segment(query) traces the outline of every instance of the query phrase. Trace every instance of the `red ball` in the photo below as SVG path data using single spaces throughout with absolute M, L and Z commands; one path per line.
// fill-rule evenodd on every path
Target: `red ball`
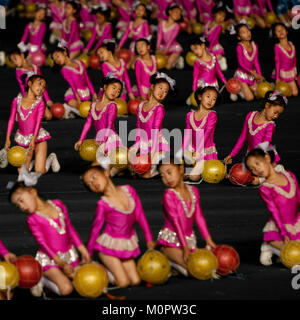
M 31 288 L 37 284 L 40 280 L 42 276 L 42 272 L 43 273 L 41 264 L 31 256 L 25 255 L 23 255 L 18 258 L 14 263 L 18 270 L 20 278 L 19 283 L 19 287 L 22 288 Z
M 179 23 L 180 27 L 180 29 L 182 32 L 186 32 L 188 28 L 188 23 L 185 21 L 183 21 Z
M 131 114 L 136 115 L 136 111 L 138 106 L 140 103 L 140 101 L 136 99 L 134 100 L 130 100 L 128 104 L 128 109 Z
M 53 116 L 53 117 L 58 119 L 62 118 L 65 112 L 65 109 L 63 105 L 59 103 L 56 103 L 51 106 L 51 112 Z
M 46 59 L 45 55 L 41 52 L 37 52 L 32 54 L 31 59 L 32 63 L 38 66 L 41 66 L 45 64 Z
M 89 66 L 93 69 L 99 69 L 100 67 L 101 66 L 99 57 L 95 54 L 93 55 L 91 55 L 89 59 Z
M 227 91 L 233 94 L 238 94 L 241 90 L 241 84 L 239 80 L 234 78 L 232 78 L 227 81 L 226 86 Z
M 151 168 L 151 160 L 149 156 L 144 154 L 138 154 L 134 159 L 131 164 L 133 171 L 139 174 L 143 174 L 150 170 Z
M 129 50 L 127 49 L 120 49 L 118 53 L 118 58 L 121 59 L 125 60 L 126 64 L 127 63 L 129 62 L 131 58 L 131 54 Z
M 228 245 L 220 245 L 215 248 L 213 252 L 216 257 L 217 257 L 219 265 L 217 272 L 221 275 L 227 275 L 231 273 L 237 269 L 240 263 L 240 260 L 239 255 L 236 250 L 232 247 Z
M 229 173 L 229 180 L 230 180 L 232 184 L 238 185 L 242 185 L 244 186 L 248 184 L 253 180 L 253 176 L 250 171 L 244 168 L 243 168 L 242 164 L 239 163 L 232 166 Z

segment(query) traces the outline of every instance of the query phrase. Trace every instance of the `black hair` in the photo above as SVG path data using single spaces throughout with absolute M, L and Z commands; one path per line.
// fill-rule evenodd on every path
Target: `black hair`
M 40 10 L 44 10 L 45 12 L 46 13 L 47 13 L 47 9 L 45 7 L 38 5 L 37 4 L 35 11 L 35 13 L 39 11 Z
M 247 165 L 247 160 L 251 157 L 259 157 L 263 158 L 268 154 L 270 156 L 271 162 L 272 164 L 275 160 L 275 154 L 274 150 L 269 150 L 265 152 L 265 151 L 260 148 L 256 148 L 254 149 L 253 149 L 249 152 L 247 154 L 244 161 L 245 164 L 247 169 L 250 170 L 248 166 Z
M 28 79 L 26 74 L 24 74 L 21 76 L 21 80 L 23 84 L 24 86 L 25 84 L 25 90 L 27 93 L 29 88 L 28 86 L 28 82 L 31 81 L 32 83 L 37 79 L 41 79 L 45 81 L 47 86 L 47 81 L 45 77 L 41 75 L 35 74 L 31 76 Z
M 169 89 L 171 89 L 171 86 L 167 80 L 163 78 L 155 78 L 157 77 L 157 73 L 154 73 L 150 78 L 150 83 L 151 85 L 155 85 L 161 83 L 167 83 L 169 85 Z
M 80 177 L 80 179 L 83 184 L 89 192 L 93 192 L 91 190 L 86 184 L 83 178 L 86 173 L 92 170 L 95 170 L 103 174 L 104 174 L 105 170 L 104 168 L 99 165 L 95 165 L 95 166 L 92 165 L 88 167 Z
M 157 166 L 157 171 L 159 171 L 162 165 L 167 164 L 169 164 L 180 167 L 183 163 L 180 159 L 176 158 L 177 157 L 170 156 L 169 159 L 166 157 L 165 157 L 159 161 L 158 165 Z M 166 159 L 168 159 L 168 162 L 166 162 Z
M 116 78 L 110 78 L 106 77 L 102 79 L 101 85 L 102 89 L 105 85 L 107 86 L 113 83 L 119 83 L 121 85 L 121 89 L 120 94 L 118 98 L 121 96 L 123 88 L 123 82 L 120 80 Z
M 29 53 L 27 49 L 25 52 L 23 52 L 18 48 L 14 48 L 16 49 L 11 50 L 8 55 L 9 56 L 9 60 L 12 61 L 11 58 L 12 55 L 22 55 L 23 53 L 25 59 L 27 57 Z
M 191 48 L 192 45 L 200 45 L 200 46 L 204 44 L 207 47 L 209 47 L 209 42 L 206 38 L 197 36 L 198 37 L 194 37 L 190 40 L 189 44 L 189 48 Z
M 170 17 L 169 16 L 169 11 L 175 9 L 176 9 L 176 8 L 181 10 L 181 19 L 178 20 L 178 22 L 182 20 L 182 8 L 177 4 L 172 3 L 167 6 L 169 7 L 167 7 L 165 12 L 166 16 Z
M 62 47 L 56 47 L 51 53 L 51 58 L 52 58 L 54 62 L 54 66 L 51 68 L 54 73 L 58 73 L 60 71 L 61 67 L 60 65 L 56 64 L 55 59 L 54 61 L 53 56 L 55 52 L 66 53 L 68 58 L 69 56 L 69 51 L 66 47 L 60 48 Z
M 137 48 L 137 44 L 138 42 L 142 42 L 142 41 L 146 43 L 147 46 L 150 46 L 150 51 L 151 49 L 151 41 L 147 40 L 149 39 L 143 38 L 138 38 L 140 39 L 136 40 L 135 45 L 135 54 L 138 55 Z
M 220 103 L 221 103 L 222 97 L 217 88 L 213 86 L 204 86 L 206 87 L 201 87 L 197 88 L 194 94 L 195 99 L 198 106 L 199 106 L 201 102 L 201 98 L 199 98 L 199 96 L 201 97 L 206 91 L 210 90 L 214 90 L 217 94 L 217 99 L 215 105 L 215 106 Z
M 247 24 L 243 23 L 240 23 L 236 25 L 235 28 L 237 38 L 239 36 L 239 32 L 242 27 L 246 27 L 249 31 L 251 31 L 249 26 Z
M 10 190 L 9 189 L 8 200 L 11 204 L 12 202 L 12 197 L 15 192 L 19 189 L 22 189 L 29 190 L 33 188 L 37 190 L 36 188 L 35 186 L 26 186 L 24 182 L 23 181 L 17 182 L 19 181 L 15 182 Z M 38 191 L 37 191 L 37 195 L 41 198 L 42 198 Z
M 104 48 L 109 51 L 113 54 L 115 53 L 116 43 L 114 42 L 108 42 L 106 43 L 102 43 L 100 47 L 96 50 L 98 51 L 100 48 Z
M 91 13 L 94 15 L 98 14 L 102 14 L 105 18 L 106 16 L 107 21 L 110 17 L 111 13 L 111 10 L 108 6 L 107 9 L 108 10 L 104 10 L 100 7 L 99 7 L 95 9 L 92 9 Z
M 280 106 L 284 108 L 284 110 L 287 106 L 287 105 L 284 99 L 283 95 L 279 94 L 277 95 L 275 100 L 270 100 L 270 96 L 276 91 L 268 91 L 267 93 L 266 91 L 265 97 L 266 101 L 265 102 L 270 104 L 272 106 Z
M 277 26 L 281 26 L 284 27 L 287 32 L 288 32 L 288 30 L 286 26 L 282 23 L 280 22 L 275 22 L 277 23 L 273 24 L 271 30 L 273 38 L 278 41 L 278 38 L 276 37 L 275 30 Z
M 215 15 L 217 13 L 221 12 L 225 12 L 225 19 L 223 20 L 226 20 L 228 15 L 228 12 L 225 6 L 214 6 L 212 9 L 212 14 Z
M 70 0 L 66 2 L 67 6 L 68 4 L 72 6 L 75 11 L 74 18 L 75 16 L 76 20 L 80 20 L 80 14 L 81 8 L 81 4 L 74 1 L 70 1 Z

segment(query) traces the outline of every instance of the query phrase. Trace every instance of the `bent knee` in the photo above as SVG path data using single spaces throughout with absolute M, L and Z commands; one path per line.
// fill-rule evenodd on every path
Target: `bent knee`
M 123 280 L 118 280 L 116 281 L 116 285 L 121 288 L 125 288 L 129 286 L 130 285 L 130 281 L 127 279 L 121 279 Z
M 131 286 L 139 286 L 141 282 L 141 279 L 139 278 L 135 278 L 137 279 L 132 279 L 131 282 Z
M 69 282 L 69 283 L 67 282 L 65 283 L 61 286 L 60 286 L 59 290 L 61 295 L 64 296 L 70 295 L 72 293 L 73 289 L 73 285 Z

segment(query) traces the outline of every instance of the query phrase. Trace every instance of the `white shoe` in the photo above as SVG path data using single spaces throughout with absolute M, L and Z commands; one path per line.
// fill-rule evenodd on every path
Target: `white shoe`
M 62 119 L 71 119 L 75 118 L 75 114 L 69 109 L 71 108 L 66 107 L 66 104 L 64 104 L 65 111 L 63 116 Z
M 242 91 L 242 90 L 237 94 L 243 99 L 245 99 L 245 97 Z
M 261 247 L 260 261 L 262 265 L 268 266 L 272 265 L 272 260 L 273 252 L 271 246 L 264 242 Z
M 230 99 L 233 101 L 237 101 L 238 99 L 238 98 L 237 94 L 230 94 Z
M 177 60 L 175 66 L 177 69 L 183 69 L 184 67 L 184 59 L 181 55 Z
M 50 155 L 52 158 L 51 168 L 53 172 L 59 172 L 60 170 L 60 165 L 58 161 L 57 157 L 55 153 L 51 153 Z
M 36 285 L 30 289 L 31 294 L 35 297 L 41 297 L 43 293 L 43 286 L 42 281 L 39 281 L 37 285 Z
M 5 52 L 4 51 L 0 51 L 0 66 L 4 66 L 6 62 L 5 57 Z
M 226 71 L 228 69 L 227 62 L 225 57 L 222 57 L 222 58 L 218 60 L 220 67 L 222 71 Z

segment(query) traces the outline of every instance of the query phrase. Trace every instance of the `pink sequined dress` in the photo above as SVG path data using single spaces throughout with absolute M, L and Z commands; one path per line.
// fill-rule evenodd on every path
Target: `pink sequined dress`
M 125 8 L 118 7 L 118 22 L 116 26 L 117 30 L 121 30 L 119 29 L 127 31 L 126 30 L 131 20 L 132 8 L 132 0 L 125 0 L 129 5 L 130 9 L 129 10 L 123 9 Z
M 61 8 L 56 7 L 54 4 L 50 4 L 49 6 L 50 12 L 51 10 L 52 21 L 49 26 L 50 30 L 57 29 L 62 30 L 62 24 L 64 20 L 66 17 L 65 12 L 66 2 L 62 1 L 60 2 L 62 6 Z
M 218 159 L 217 151 L 215 146 L 214 139 L 214 135 L 217 122 L 217 113 L 213 110 L 209 112 L 198 122 L 195 118 L 195 111 L 189 112 L 186 117 L 186 124 L 183 142 L 183 149 L 192 153 L 196 152 L 200 155 L 204 156 L 204 160 Z
M 196 19 L 197 17 L 197 12 L 195 0 L 180 0 L 179 2 L 183 9 L 183 10 L 182 14 L 184 18 L 189 19 Z
M 58 218 L 50 218 L 38 212 L 32 213 L 27 219 L 27 223 L 30 230 L 39 245 L 39 249 L 35 258 L 42 266 L 44 272 L 52 268 L 60 268 L 53 259 L 57 255 L 65 262 L 75 267 L 80 263 L 76 249 L 83 244 L 77 233 L 72 225 L 66 208 L 62 201 L 58 200 L 48 200 L 48 203 L 54 207 L 58 213 Z
M 62 37 L 63 43 L 65 43 L 70 53 L 78 51 L 83 49 L 84 45 L 80 38 L 80 32 L 79 25 L 76 20 L 77 19 L 73 19 L 70 24 L 69 26 L 68 22 L 68 18 L 63 21 Z
M 292 172 L 283 170 L 281 173 L 286 177 L 287 182 L 286 186 L 281 186 L 271 183 L 265 182 L 260 186 L 259 190 L 261 198 L 263 199 L 271 215 L 270 219 L 263 229 L 264 235 L 264 241 L 268 242 L 271 241 L 284 241 L 284 239 L 287 235 L 291 240 L 300 240 L 300 213 L 299 209 L 300 205 L 300 189 L 296 177 Z
M 131 259 L 136 257 L 141 253 L 138 244 L 138 239 L 134 227 L 135 221 L 139 224 L 145 237 L 146 242 L 153 241 L 152 235 L 140 200 L 134 188 L 129 185 L 124 185 L 120 187 L 126 193 L 128 200 L 128 210 L 121 210 L 110 203 L 108 199 L 104 196 L 100 200 L 97 205 L 94 219 L 87 246 L 88 250 L 91 256 L 94 250 L 101 252 L 106 255 L 113 256 L 122 259 Z M 101 230 L 104 223 L 106 224 L 101 235 L 99 236 Z
M 112 27 L 111 23 L 106 23 L 102 26 L 99 26 L 99 24 L 97 24 L 94 26 L 92 35 L 90 39 L 86 48 L 89 52 L 90 51 L 92 46 L 95 41 L 96 40 L 97 40 L 94 50 L 96 50 L 102 45 L 104 40 L 108 39 L 112 39 Z
M 230 154 L 232 158 L 236 156 L 247 140 L 248 147 L 247 152 L 248 152 L 257 147 L 257 145 L 266 141 L 271 143 L 273 135 L 275 131 L 275 122 L 271 121 L 261 124 L 255 124 L 254 119 L 258 111 L 254 111 L 248 113 L 244 122 L 242 130 L 237 142 Z M 275 149 L 275 161 L 276 163 L 280 161 L 280 158 L 278 154 Z
M 157 39 L 156 48 L 162 50 L 166 50 L 167 54 L 177 53 L 179 54 L 184 51 L 183 50 L 181 46 L 176 40 L 180 30 L 180 28 L 179 24 L 175 23 L 169 27 L 166 27 L 166 22 L 168 22 L 164 20 L 159 22 L 158 28 Z
M 5 246 L 4 245 L 2 241 L 1 240 L 0 238 L 0 256 L 2 256 L 4 258 L 9 252 Z
M 82 101 L 86 101 L 91 99 L 90 95 L 96 94 L 93 86 L 88 76 L 85 65 L 82 61 L 74 60 L 73 62 L 77 64 L 76 68 L 69 66 L 65 66 L 61 69 L 61 73 L 64 78 L 68 83 L 71 87 L 65 92 L 65 97 L 66 103 L 73 99 L 76 99 L 76 92 Z
M 207 85 L 217 87 L 218 89 L 218 82 L 216 76 L 218 75 L 220 79 L 221 79 L 223 83 L 226 83 L 226 80 L 221 70 L 219 65 L 218 60 L 215 55 L 211 54 L 211 59 L 209 62 L 201 60 L 197 58 L 194 64 L 193 71 L 193 86 L 192 88 L 194 92 L 197 88 L 207 86 Z
M 215 5 L 215 2 L 212 0 L 195 0 L 198 9 L 198 13 L 201 15 L 202 15 L 204 23 L 205 23 L 208 21 L 214 20 L 213 19 L 212 9 Z
M 297 75 L 296 58 L 296 50 L 294 45 L 290 42 L 289 43 L 291 49 L 287 50 L 280 45 L 281 44 L 276 44 L 274 48 L 275 62 L 275 68 L 276 80 L 284 81 L 286 82 L 290 82 L 296 79 Z
M 101 142 L 101 149 L 103 154 L 109 152 L 116 147 L 121 146 L 122 142 L 120 138 L 116 132 L 115 126 L 115 122 L 117 115 L 117 107 L 115 103 L 111 102 L 104 106 L 101 110 L 97 110 L 96 106 L 99 101 L 94 101 L 91 105 L 88 116 L 85 122 L 79 141 L 83 141 L 85 138 L 93 123 L 96 131 L 96 135 L 95 140 L 100 144 Z
M 34 53 L 39 51 L 46 52 L 46 47 L 44 43 L 43 42 L 46 31 L 46 25 L 43 21 L 38 27 L 35 27 L 33 23 L 30 23 L 26 25 L 23 36 L 22 35 L 21 43 L 25 44 L 27 43 L 29 53 Z
M 140 57 L 137 58 L 135 64 L 135 72 L 137 84 L 139 95 L 145 99 L 148 99 L 148 96 L 151 85 L 150 82 L 150 77 L 158 70 L 157 67 L 157 60 L 156 56 L 152 55 L 151 58 L 152 62 L 151 66 L 147 65 Z
M 238 14 L 242 16 L 250 16 L 252 13 L 252 5 L 250 0 L 233 0 L 233 9 L 234 13 Z
M 177 191 L 173 189 L 167 189 L 163 196 L 162 203 L 164 211 L 164 225 L 158 235 L 157 244 L 168 247 L 179 248 L 186 246 L 193 252 L 197 247 L 197 240 L 193 228 L 193 223 L 195 222 L 204 240 L 210 237 L 206 222 L 201 209 L 199 199 L 199 192 L 197 188 L 193 186 L 187 186 L 190 194 L 191 202 L 185 201 Z
M 82 5 L 81 3 L 80 17 L 82 25 L 82 29 L 86 29 L 93 30 L 95 23 L 94 18 L 93 20 L 93 16 L 91 13 L 91 7 L 89 4 L 85 5 Z
M 214 25 L 212 25 L 212 21 L 208 21 L 204 26 L 203 34 L 209 42 L 209 51 L 213 53 L 215 55 L 220 55 L 224 56 L 224 49 L 219 42 L 219 38 L 222 31 L 222 26 L 218 24 Z
M 262 75 L 260 66 L 258 58 L 258 47 L 253 41 L 251 42 L 252 48 L 251 52 L 248 51 L 245 46 L 241 43 L 238 44 L 236 49 L 237 53 L 238 64 L 238 68 L 233 76 L 242 82 L 246 83 L 251 86 L 252 86 L 257 82 L 254 77 L 250 72 L 255 69 L 258 74 Z
M 267 13 L 267 8 L 269 9 L 268 11 L 274 11 L 272 5 L 271 0 L 255 0 L 253 5 L 252 10 L 253 13 L 258 15 L 262 17 Z
M 158 9 L 156 14 L 156 18 L 159 19 L 167 20 L 168 18 L 168 16 L 166 14 L 166 10 L 169 5 L 173 3 L 173 0 L 153 0 L 153 1 L 157 7 L 157 9 Z
M 47 140 L 51 138 L 50 134 L 45 129 L 41 127 L 41 122 L 45 112 L 45 104 L 41 97 L 28 109 L 24 109 L 21 104 L 22 100 L 22 94 L 20 93 L 12 102 L 10 115 L 8 123 L 7 132 L 9 134 L 11 134 L 13 129 L 16 117 L 17 115 L 18 127 L 19 127 L 15 135 L 14 139 L 17 144 L 23 147 L 28 147 L 32 139 L 33 135 L 36 135 L 37 137 L 35 141 L 36 144 Z

